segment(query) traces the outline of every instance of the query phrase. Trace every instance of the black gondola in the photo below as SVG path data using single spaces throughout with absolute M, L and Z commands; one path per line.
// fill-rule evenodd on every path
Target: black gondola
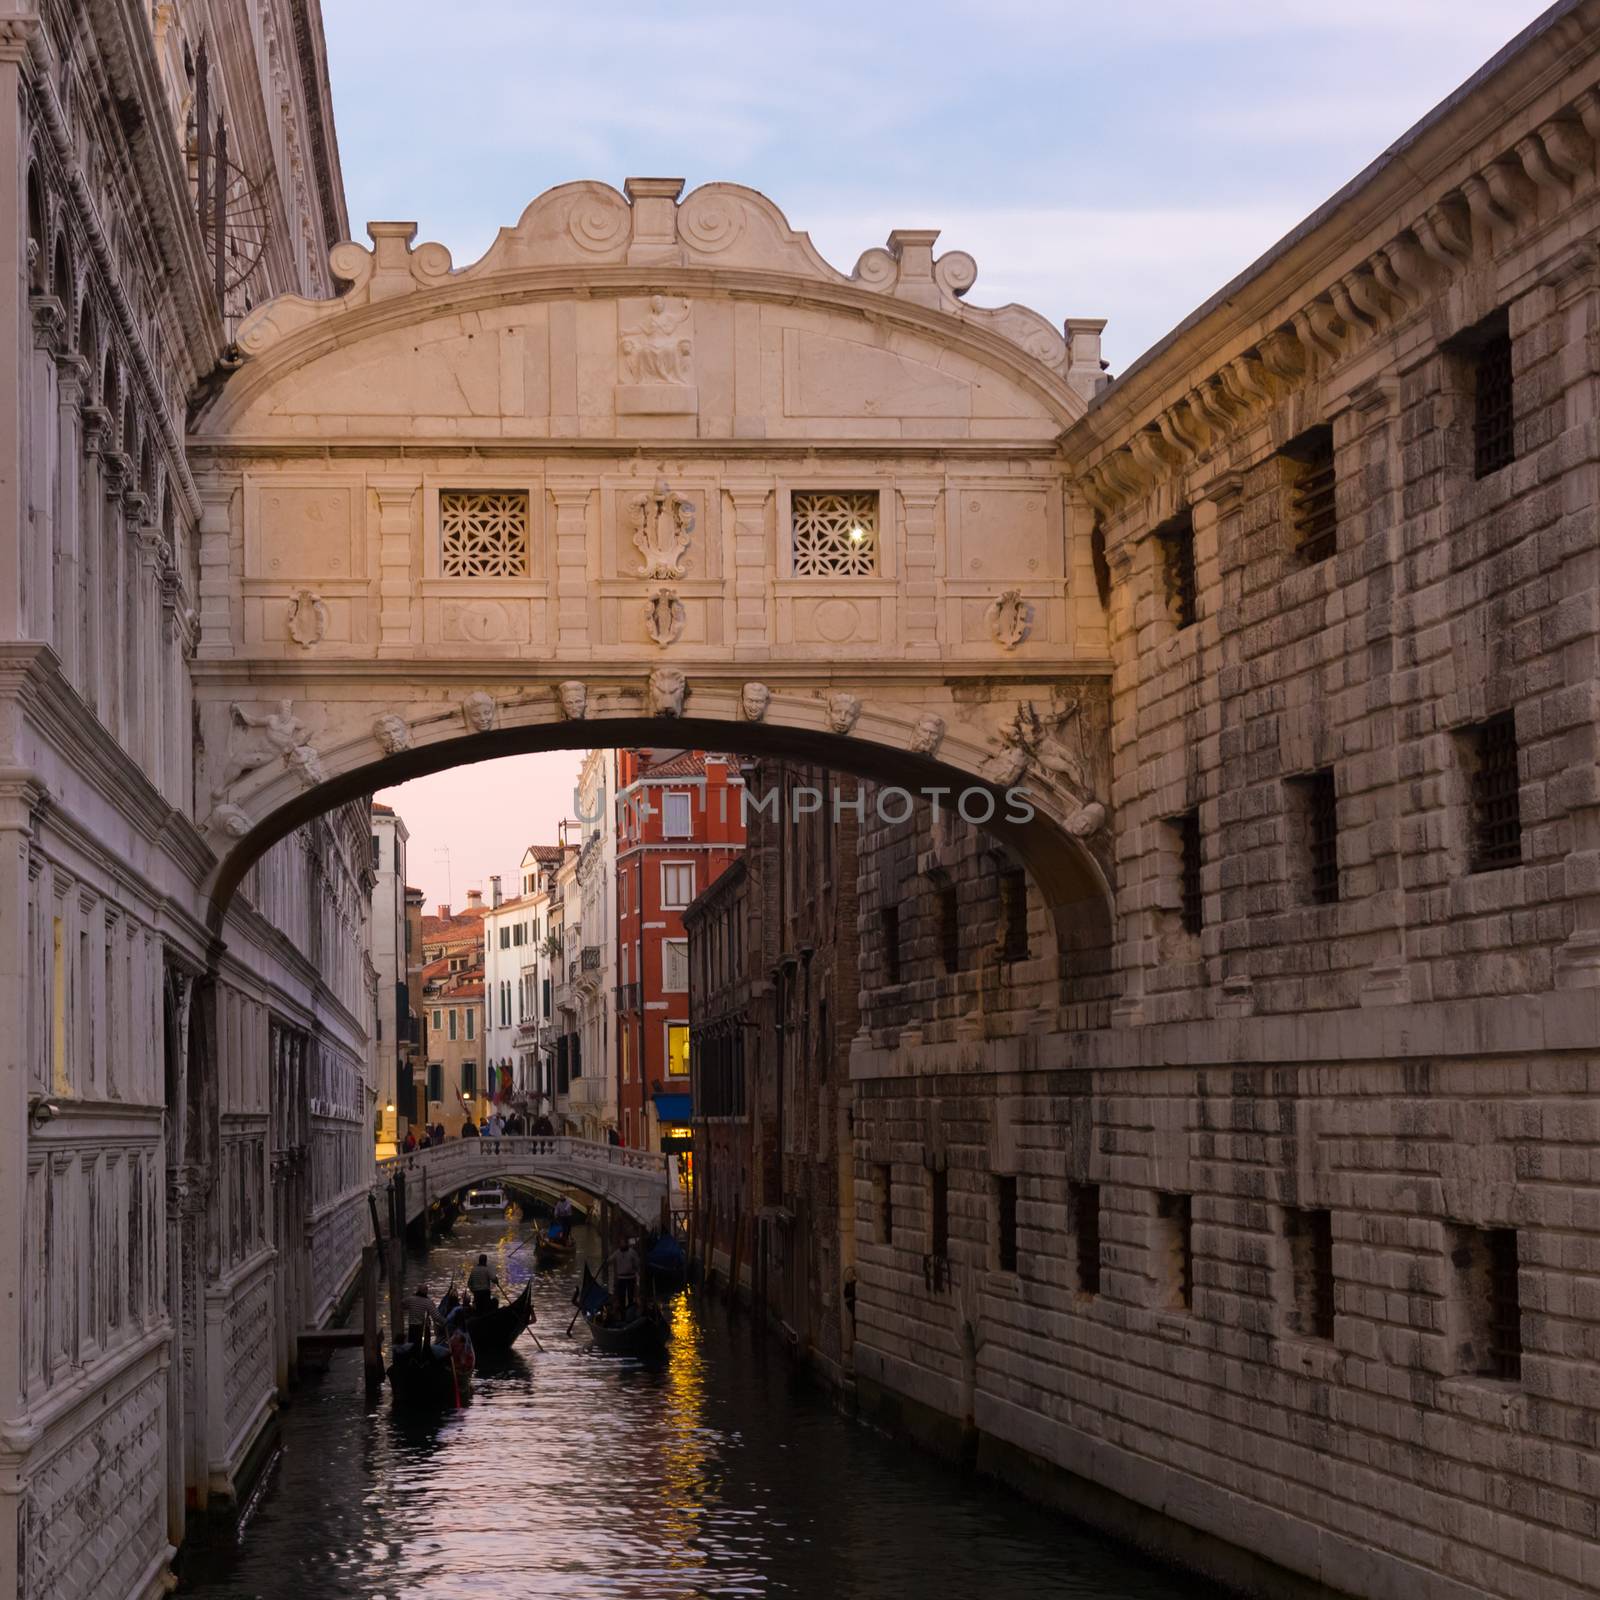
M 474 1312 L 469 1307 L 466 1317 L 466 1331 L 479 1358 L 496 1359 L 508 1353 L 513 1343 L 534 1320 L 530 1282 L 525 1283 L 518 1296 L 485 1312 Z M 458 1299 L 453 1288 L 442 1304 L 446 1316 Z
M 643 1360 L 659 1356 L 664 1352 L 670 1334 L 665 1320 L 655 1308 L 636 1309 L 628 1320 L 621 1322 L 608 1322 L 599 1317 L 589 1319 L 589 1328 L 596 1347 L 606 1354 L 632 1356 Z
M 417 1409 L 444 1409 L 457 1407 L 470 1396 L 472 1373 L 470 1368 L 458 1369 L 448 1355 L 419 1357 L 408 1349 L 399 1353 L 387 1370 L 394 1401 L 397 1405 Z
M 547 1233 L 540 1236 L 535 1253 L 536 1264 L 539 1269 L 555 1269 L 570 1264 L 576 1253 L 576 1243 L 569 1231 L 563 1234 L 554 1235 Z

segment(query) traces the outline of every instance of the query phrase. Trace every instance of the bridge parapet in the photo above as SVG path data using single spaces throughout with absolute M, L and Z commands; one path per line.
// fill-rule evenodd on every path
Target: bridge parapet
M 640 1222 L 654 1222 L 671 1186 L 668 1158 L 664 1154 L 562 1136 L 525 1135 L 447 1140 L 444 1144 L 407 1153 L 376 1163 L 376 1182 L 381 1188 L 398 1172 L 405 1174 L 407 1221 L 421 1214 L 425 1196 L 430 1200 L 470 1184 L 495 1177 L 527 1177 L 577 1189 L 616 1205 Z

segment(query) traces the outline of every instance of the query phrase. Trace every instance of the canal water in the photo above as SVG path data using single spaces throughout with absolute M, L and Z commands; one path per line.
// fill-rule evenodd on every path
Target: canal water
M 1197 1600 L 1201 1587 L 842 1415 L 740 1320 L 729 1330 L 724 1305 L 688 1294 L 673 1301 L 670 1354 L 654 1369 L 595 1351 L 581 1320 L 568 1337 L 574 1276 L 535 1273 L 523 1223 L 461 1219 L 450 1238 L 407 1267 L 410 1282 L 425 1278 L 435 1295 L 484 1251 L 513 1292 L 532 1274 L 538 1319 L 507 1364 L 480 1372 L 468 1406 L 425 1421 L 366 1403 L 359 1350 L 339 1351 L 325 1377 L 301 1385 L 283 1416 L 281 1449 L 234 1527 L 213 1522 L 183 1552 L 179 1593 L 202 1600 L 454 1600 L 471 1596 L 686 1600 L 702 1597 L 834 1596 L 857 1600 Z M 580 1227 L 580 1245 L 595 1260 L 596 1242 Z

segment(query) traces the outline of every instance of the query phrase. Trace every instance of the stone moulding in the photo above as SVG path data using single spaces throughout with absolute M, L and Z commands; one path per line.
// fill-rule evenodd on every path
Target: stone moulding
M 1021 366 L 1051 379 L 1056 398 L 1076 410 L 1106 382 L 1100 365 L 1099 320 L 1072 318 L 1060 331 L 1036 312 L 1014 303 L 992 308 L 969 307 L 964 298 L 977 278 L 977 265 L 966 252 L 933 253 L 938 230 L 894 230 L 884 246 L 866 250 L 848 276 L 829 265 L 768 197 L 738 184 L 710 183 L 678 201 L 682 180 L 629 179 L 624 194 L 601 182 L 562 185 L 536 198 L 476 263 L 457 269 L 441 243 L 415 244 L 415 223 L 370 222 L 371 248 L 346 240 L 329 252 L 332 271 L 350 284 L 345 294 L 327 301 L 280 295 L 245 318 L 234 341 L 242 356 L 255 359 L 309 329 L 337 333 L 399 298 L 447 288 L 456 307 L 468 290 L 501 291 L 512 273 L 546 275 L 642 293 L 649 297 L 644 320 L 621 330 L 620 410 L 647 415 L 694 411 L 691 317 L 671 269 L 715 268 L 719 274 L 771 280 L 775 292 L 854 291 L 912 311 L 933 312 L 1011 350 Z
M 1189 389 L 1130 427 L 1102 433 L 1083 453 L 1089 461 L 1075 481 L 1093 510 L 1112 519 L 1164 481 L 1176 477 L 1255 423 L 1288 391 L 1323 374 L 1373 338 L 1406 321 L 1462 272 L 1488 263 L 1501 243 L 1534 227 L 1542 215 L 1600 177 L 1600 88 L 1591 87 L 1520 136 L 1473 172 L 1452 180 L 1383 244 L 1332 277 L 1309 298 L 1276 314 L 1276 324 Z M 1237 283 L 1226 290 L 1232 301 L 1243 291 Z

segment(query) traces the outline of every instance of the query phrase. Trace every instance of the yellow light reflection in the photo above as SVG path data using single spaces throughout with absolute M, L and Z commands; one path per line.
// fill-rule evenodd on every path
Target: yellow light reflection
M 665 1536 L 667 1565 L 679 1569 L 705 1566 L 706 1556 L 696 1542 L 710 1504 L 707 1470 L 712 1448 L 703 1424 L 706 1390 L 705 1361 L 700 1328 L 690 1313 L 687 1295 L 678 1295 L 671 1304 L 671 1338 L 665 1393 L 661 1528 Z

